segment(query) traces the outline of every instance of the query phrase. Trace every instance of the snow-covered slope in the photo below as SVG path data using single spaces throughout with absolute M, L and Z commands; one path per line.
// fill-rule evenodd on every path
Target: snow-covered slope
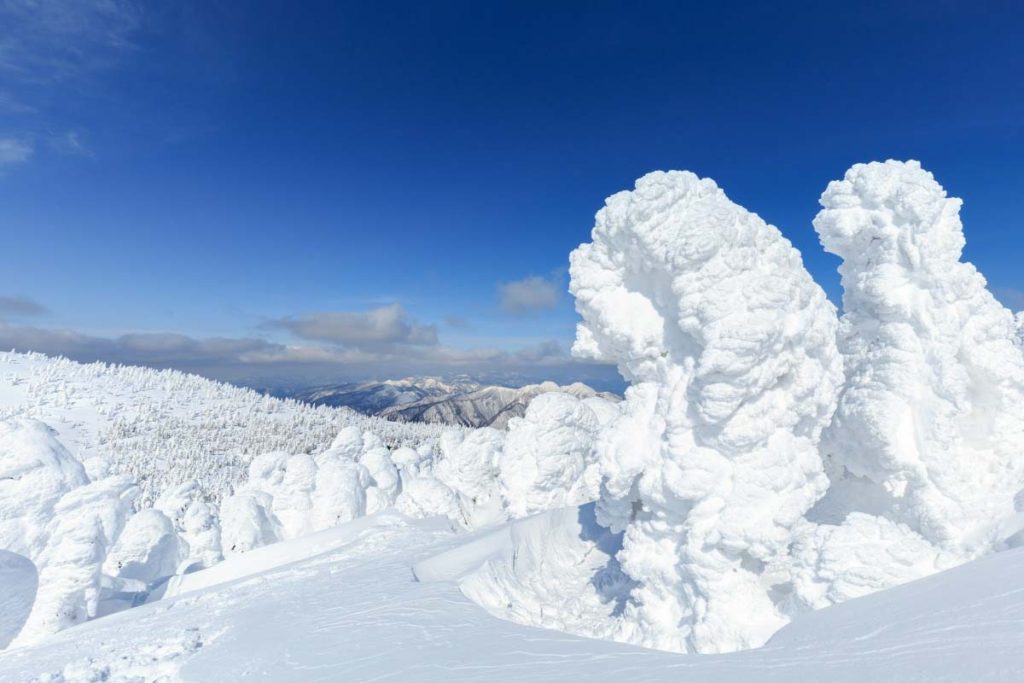
M 541 394 L 556 392 L 569 394 L 579 398 L 587 398 L 598 396 L 609 401 L 617 401 L 618 397 L 613 394 L 597 391 L 586 385 L 578 382 L 563 387 L 551 381 L 515 388 L 496 386 L 487 386 L 468 392 L 457 392 L 445 396 L 425 398 L 411 403 L 391 406 L 377 413 L 382 417 L 401 422 L 418 422 L 504 429 L 513 417 L 523 417 L 530 401 Z
M 726 655 L 678 655 L 521 626 L 494 618 L 462 596 L 454 580 L 465 562 L 465 538 L 434 522 L 411 522 L 386 513 L 312 536 L 271 546 L 191 576 L 182 594 L 63 632 L 38 645 L 0 653 L 0 672 L 4 680 L 76 683 L 99 681 L 454 681 L 740 681 L 924 682 L 1011 681 L 1024 669 L 1024 552 L 1012 551 L 980 560 L 951 571 L 806 616 L 782 630 L 764 648 Z M 414 574 L 432 561 L 433 576 Z
M 311 406 L 297 401 L 272 398 L 253 391 L 175 371 L 102 364 L 85 364 L 36 354 L 0 353 L 0 420 L 13 417 L 28 417 L 40 420 L 56 430 L 63 445 L 84 463 L 95 457 L 107 460 L 114 472 L 133 476 L 142 490 L 140 504 L 146 504 L 171 485 L 196 480 L 215 501 L 242 480 L 251 457 L 265 452 L 314 453 L 325 450 L 341 429 L 352 424 L 375 432 L 389 445 L 417 445 L 436 439 L 440 429 L 432 426 L 405 425 L 360 415 L 350 410 Z

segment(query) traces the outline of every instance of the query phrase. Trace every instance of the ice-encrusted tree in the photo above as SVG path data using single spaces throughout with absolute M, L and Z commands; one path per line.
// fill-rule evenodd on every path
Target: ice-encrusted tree
M 772 226 L 729 200 L 716 183 L 687 172 L 654 172 L 637 181 L 635 189 L 611 196 L 597 216 L 591 243 L 582 245 L 571 255 L 571 288 L 581 318 L 574 350 L 578 355 L 615 361 L 630 384 L 621 416 L 598 447 L 603 479 L 598 521 L 625 534 L 618 557 L 625 572 L 637 583 L 622 619 L 625 639 L 650 646 L 691 652 L 723 652 L 761 645 L 785 621 L 767 587 L 773 565 L 786 553 L 795 526 L 828 485 L 817 449 L 819 434 L 831 417 L 843 371 L 835 343 L 836 311 L 806 271 L 798 251 Z
M 821 197 L 822 210 L 813 221 L 825 249 L 844 259 L 840 269 L 844 291 L 839 343 L 845 362 L 846 380 L 835 417 L 823 440 L 826 455 L 833 461 L 834 496 L 906 525 L 945 551 L 968 557 L 993 549 L 1021 526 L 1011 521 L 1021 508 L 1020 494 L 1024 486 L 1024 355 L 1017 339 L 1020 322 L 987 291 L 984 277 L 970 264 L 960 260 L 965 241 L 959 214 L 961 200 L 951 197 L 917 161 L 853 165 L 842 180 L 831 183 Z M 856 494 L 842 494 L 846 485 Z
M 57 439 L 55 431 L 35 419 L 0 420 L 0 548 L 29 558 L 38 571 L 38 590 L 31 610 L 13 644 L 25 645 L 94 616 L 100 599 L 103 563 L 107 552 L 123 527 L 137 492 L 130 478 L 121 475 L 90 481 L 81 465 Z

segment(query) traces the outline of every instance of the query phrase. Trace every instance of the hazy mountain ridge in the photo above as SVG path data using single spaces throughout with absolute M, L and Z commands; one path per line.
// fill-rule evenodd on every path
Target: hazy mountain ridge
M 600 392 L 579 381 L 565 386 L 549 381 L 517 387 L 486 385 L 468 378 L 458 378 L 448 381 L 433 377 L 410 377 L 405 379 L 321 386 L 291 393 L 289 397 L 318 406 L 347 407 L 362 413 L 404 423 L 417 422 L 458 426 L 505 428 L 511 418 L 523 416 L 530 401 L 543 393 L 562 392 L 582 399 L 596 396 L 612 401 L 618 401 L 620 397 L 608 392 Z

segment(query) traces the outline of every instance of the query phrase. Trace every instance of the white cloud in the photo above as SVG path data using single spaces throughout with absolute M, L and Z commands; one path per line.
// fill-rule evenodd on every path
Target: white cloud
M 363 312 L 318 312 L 294 318 L 287 318 L 271 321 L 270 326 L 285 329 L 303 339 L 329 342 L 359 348 L 377 348 L 398 345 L 429 346 L 438 344 L 437 329 L 432 325 L 419 325 L 410 320 L 408 314 L 400 304 L 396 303 Z
M 552 309 L 556 306 L 561 294 L 564 289 L 558 279 L 539 276 L 530 276 L 520 280 L 499 284 L 499 291 L 502 309 L 512 313 L 523 313 L 533 311 Z
M 438 344 L 383 347 L 376 349 L 309 344 L 281 344 L 258 338 L 196 338 L 174 333 L 141 333 L 110 337 L 95 336 L 73 330 L 20 326 L 0 322 L 0 350 L 32 351 L 61 356 L 84 362 L 100 361 L 114 363 L 176 368 L 220 379 L 247 382 L 257 378 L 272 378 L 289 382 L 322 381 L 326 378 L 352 378 L 361 376 L 396 377 L 414 374 L 435 374 L 456 373 L 491 378 L 496 381 L 513 381 L 517 378 L 587 381 L 590 377 L 605 383 L 616 376 L 614 367 L 582 362 L 567 356 L 558 342 L 548 341 L 516 350 L 489 348 L 459 349 Z
M 10 166 L 26 162 L 32 155 L 34 151 L 33 145 L 26 139 L 21 139 L 13 137 L 2 137 L 0 140 L 0 167 Z

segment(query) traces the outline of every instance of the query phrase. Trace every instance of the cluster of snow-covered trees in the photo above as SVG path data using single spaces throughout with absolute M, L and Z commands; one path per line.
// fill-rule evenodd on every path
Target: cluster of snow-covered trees
M 0 571 L 16 576 L 30 610 L 17 628 L 0 622 L 0 632 L 22 644 L 89 617 L 157 598 L 170 577 L 264 545 L 298 537 L 391 507 L 411 517 L 446 516 L 457 529 L 478 529 L 508 522 L 508 548 L 459 580 L 465 594 L 497 614 L 523 622 L 682 652 L 722 652 L 759 646 L 794 616 L 913 579 L 1019 543 L 1024 536 L 1024 354 L 1021 320 L 991 297 L 979 272 L 960 260 L 964 239 L 956 201 L 917 162 L 856 165 L 826 190 L 814 225 L 825 248 L 842 258 L 843 314 L 839 315 L 779 230 L 732 202 L 714 182 L 686 172 L 652 173 L 606 201 L 589 242 L 571 256 L 571 287 L 581 318 L 574 352 L 615 363 L 631 385 L 622 404 L 552 392 L 539 396 L 504 431 L 403 425 L 283 402 L 177 373 L 80 365 L 12 354 L 2 360 L 34 368 L 7 374 L 13 388 L 32 386 L 24 398 L 7 401 L 6 414 L 59 421 L 73 442 L 70 454 L 46 425 L 23 417 L 0 422 L 0 551 Z
M 592 241 L 572 254 L 571 287 L 581 317 L 575 352 L 614 361 L 631 384 L 620 414 L 596 445 L 602 484 L 597 521 L 623 536 L 616 560 L 634 587 L 616 620 L 616 637 L 659 648 L 697 652 L 720 652 L 759 646 L 793 615 L 893 585 L 1016 543 L 1024 507 L 1024 361 L 1013 314 L 994 299 L 976 268 L 960 261 L 964 241 L 959 206 L 916 161 L 856 165 L 825 191 L 814 225 L 826 249 L 842 258 L 843 313 L 840 318 L 804 268 L 799 254 L 777 229 L 730 201 L 714 182 L 685 172 L 653 173 L 637 181 L 635 190 L 612 196 L 598 215 Z
M 223 495 L 216 495 L 225 481 L 216 457 L 198 460 L 197 480 L 168 485 L 149 502 L 139 502 L 143 491 L 131 474 L 112 474 L 113 464 L 99 455 L 82 462 L 63 445 L 52 427 L 31 418 L 0 419 L 0 549 L 13 553 L 12 566 L 36 568 L 34 579 L 21 582 L 20 600 L 33 606 L 8 639 L 18 646 L 74 624 L 161 597 L 171 577 L 211 566 L 230 556 L 328 528 L 391 507 L 413 517 L 447 516 L 457 528 L 471 529 L 554 507 L 584 503 L 597 495 L 598 480 L 590 454 L 598 431 L 614 415 L 614 404 L 596 397 L 584 399 L 554 392 L 534 400 L 524 418 L 514 418 L 509 430 L 417 429 L 401 424 L 398 438 L 391 422 L 359 417 L 339 431 L 327 447 L 306 452 L 270 451 L 251 458 Z M 160 474 L 147 459 L 136 468 L 144 478 Z M 178 435 L 165 426 L 163 433 L 172 443 Z M 169 422 L 188 433 L 185 423 Z

